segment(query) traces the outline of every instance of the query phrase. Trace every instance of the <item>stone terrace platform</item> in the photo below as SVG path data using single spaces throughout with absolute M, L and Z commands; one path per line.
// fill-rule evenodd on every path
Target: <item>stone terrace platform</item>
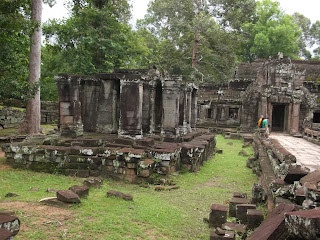
M 319 168 L 320 168 L 320 146 L 316 144 L 310 142 L 302 138 L 296 138 L 289 135 L 288 134 L 272 133 L 270 137 L 270 138 L 278 140 L 281 145 L 288 151 L 293 155 L 296 157 L 296 162 L 301 165 L 310 169 L 310 171 L 313 171 Z
M 163 142 L 160 136 L 154 135 L 147 138 L 136 140 L 118 137 L 117 135 L 108 134 L 100 135 L 98 134 L 70 139 L 57 136 L 32 138 L 19 143 L 11 143 L 3 144 L 2 148 L 6 155 L 7 161 L 20 168 L 25 168 L 37 171 L 52 172 L 81 177 L 98 176 L 109 177 L 132 182 L 146 179 L 155 174 L 165 177 L 169 174 L 183 168 L 192 171 L 198 171 L 200 167 L 214 152 L 216 143 L 215 136 L 204 129 L 199 129 L 182 137 L 179 142 Z

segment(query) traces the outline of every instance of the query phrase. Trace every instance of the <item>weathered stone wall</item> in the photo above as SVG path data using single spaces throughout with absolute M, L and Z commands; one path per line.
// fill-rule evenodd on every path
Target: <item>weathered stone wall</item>
M 21 110 L 12 108 L 4 107 L 2 108 L 0 108 L 0 127 L 5 128 L 14 128 L 19 126 L 22 121 L 23 121 L 25 116 L 25 112 Z
M 19 126 L 23 121 L 25 116 L 25 110 L 23 109 L 19 109 L 3 106 L 5 107 L 0 108 L 0 125 L 4 128 L 15 128 Z M 58 102 L 41 102 L 41 124 L 51 124 L 58 123 L 58 115 L 59 117 L 58 110 Z
M 34 139 L 25 141 L 21 143 L 5 144 L 1 146 L 5 153 L 8 162 L 18 167 L 28 169 L 53 173 L 54 172 L 80 177 L 99 176 L 110 177 L 132 181 L 144 180 L 148 178 L 153 174 L 165 176 L 182 168 L 192 171 L 198 171 L 201 165 L 214 153 L 215 147 L 215 136 L 202 131 L 198 131 L 186 136 L 181 143 L 173 143 L 157 141 L 153 138 L 137 140 L 118 138 L 114 136 L 103 137 L 94 139 L 90 138 L 81 138 L 70 140 L 62 140 L 58 138 Z
M 161 134 L 162 136 L 176 140 L 191 131 L 195 126 L 197 110 L 197 87 L 193 84 L 183 84 L 181 77 L 171 75 L 162 77 L 156 69 L 128 70 L 122 69 L 110 74 L 99 74 L 92 76 L 69 75 L 61 74 L 56 77 L 58 88 L 60 107 L 60 129 L 62 136 L 71 137 L 81 136 L 83 132 L 112 133 L 117 133 L 121 136 L 138 139 L 147 134 Z
M 316 61 L 301 61 L 293 60 L 280 55 L 266 60 L 259 59 L 255 62 L 251 63 L 241 63 L 236 66 L 234 78 L 227 83 L 221 84 L 210 84 L 200 85 L 199 89 L 198 116 L 198 123 L 203 126 L 221 126 L 240 127 L 246 131 L 254 129 L 257 121 L 261 115 L 268 116 L 271 130 L 288 132 L 294 134 L 302 131 L 307 123 L 308 127 L 315 130 L 319 124 L 312 121 L 314 114 L 320 113 L 320 86 L 317 82 L 320 78 L 320 62 Z M 234 120 L 231 115 L 233 112 L 237 112 L 238 118 Z

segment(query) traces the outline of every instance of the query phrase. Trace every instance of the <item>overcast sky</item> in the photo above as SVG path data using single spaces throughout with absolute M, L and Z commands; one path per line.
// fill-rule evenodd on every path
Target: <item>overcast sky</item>
M 291 15 L 295 12 L 298 12 L 309 18 L 313 22 L 320 19 L 320 13 L 319 15 L 320 7 L 320 0 L 278 0 L 280 3 L 280 7 L 287 13 Z M 57 4 L 52 8 L 45 4 L 43 8 L 43 19 L 42 17 L 43 22 L 51 18 L 59 18 L 68 17 L 68 13 L 67 9 L 62 4 L 67 0 L 56 0 Z M 133 9 L 132 16 L 133 14 L 133 19 L 132 23 L 135 23 L 137 19 L 143 18 L 145 13 L 146 13 L 147 7 L 149 0 L 131 0 L 133 5 Z

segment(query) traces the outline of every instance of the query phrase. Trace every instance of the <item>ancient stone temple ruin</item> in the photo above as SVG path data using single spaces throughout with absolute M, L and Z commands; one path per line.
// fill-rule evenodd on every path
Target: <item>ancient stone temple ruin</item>
M 251 63 L 241 63 L 236 67 L 233 79 L 226 83 L 222 84 L 204 84 L 199 87 L 198 118 L 199 124 L 203 126 L 228 126 L 241 127 L 242 130 L 251 130 L 256 127 L 256 123 L 260 115 L 268 116 L 272 131 L 280 131 L 294 134 L 306 127 L 316 130 L 320 128 L 320 87 L 319 83 L 320 77 L 320 61 L 310 61 L 292 60 L 279 54 L 278 56 L 265 60 L 260 59 Z
M 118 70 L 111 74 L 100 74 L 92 76 L 66 75 L 60 75 L 56 77 L 58 88 L 60 108 L 60 128 L 62 136 L 75 137 L 82 135 L 83 131 L 88 132 L 111 133 L 117 133 L 122 136 L 138 139 L 144 135 L 153 134 L 160 134 L 166 138 L 176 139 L 190 132 L 191 128 L 195 127 L 197 109 L 197 87 L 193 84 L 187 84 L 183 83 L 181 77 L 173 76 L 161 77 L 156 69 L 149 70 Z
M 110 74 L 100 74 L 92 76 L 68 75 L 63 74 L 56 77 L 59 96 L 59 132 L 51 136 L 44 136 L 25 140 L 24 142 L 4 145 L 3 148 L 6 153 L 7 161 L 19 167 L 32 169 L 37 171 L 56 172 L 63 174 L 81 177 L 98 176 L 110 177 L 132 181 L 144 180 L 155 175 L 165 177 L 171 173 L 182 169 L 193 171 L 198 171 L 203 162 L 207 160 L 214 152 L 216 143 L 214 135 L 203 129 L 195 129 L 197 109 L 197 85 L 182 82 L 181 76 L 161 76 L 155 68 L 147 70 L 118 70 Z

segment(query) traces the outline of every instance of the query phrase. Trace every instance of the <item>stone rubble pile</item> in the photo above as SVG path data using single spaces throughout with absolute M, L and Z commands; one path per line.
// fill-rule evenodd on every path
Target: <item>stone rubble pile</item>
M 99 138 L 88 138 L 66 139 L 62 140 L 58 137 L 32 139 L 19 143 L 10 143 L 2 145 L 2 149 L 6 154 L 7 162 L 17 167 L 52 173 L 54 172 L 83 178 L 100 176 L 105 177 L 110 177 L 121 180 L 126 180 L 130 182 L 139 181 L 143 181 L 154 174 L 162 176 L 166 176 L 181 169 L 186 169 L 193 172 L 198 171 L 203 163 L 214 153 L 216 142 L 215 135 L 211 134 L 206 130 L 200 130 L 188 134 L 180 140 L 183 142 L 167 142 L 159 141 L 158 136 L 136 140 L 109 135 Z

